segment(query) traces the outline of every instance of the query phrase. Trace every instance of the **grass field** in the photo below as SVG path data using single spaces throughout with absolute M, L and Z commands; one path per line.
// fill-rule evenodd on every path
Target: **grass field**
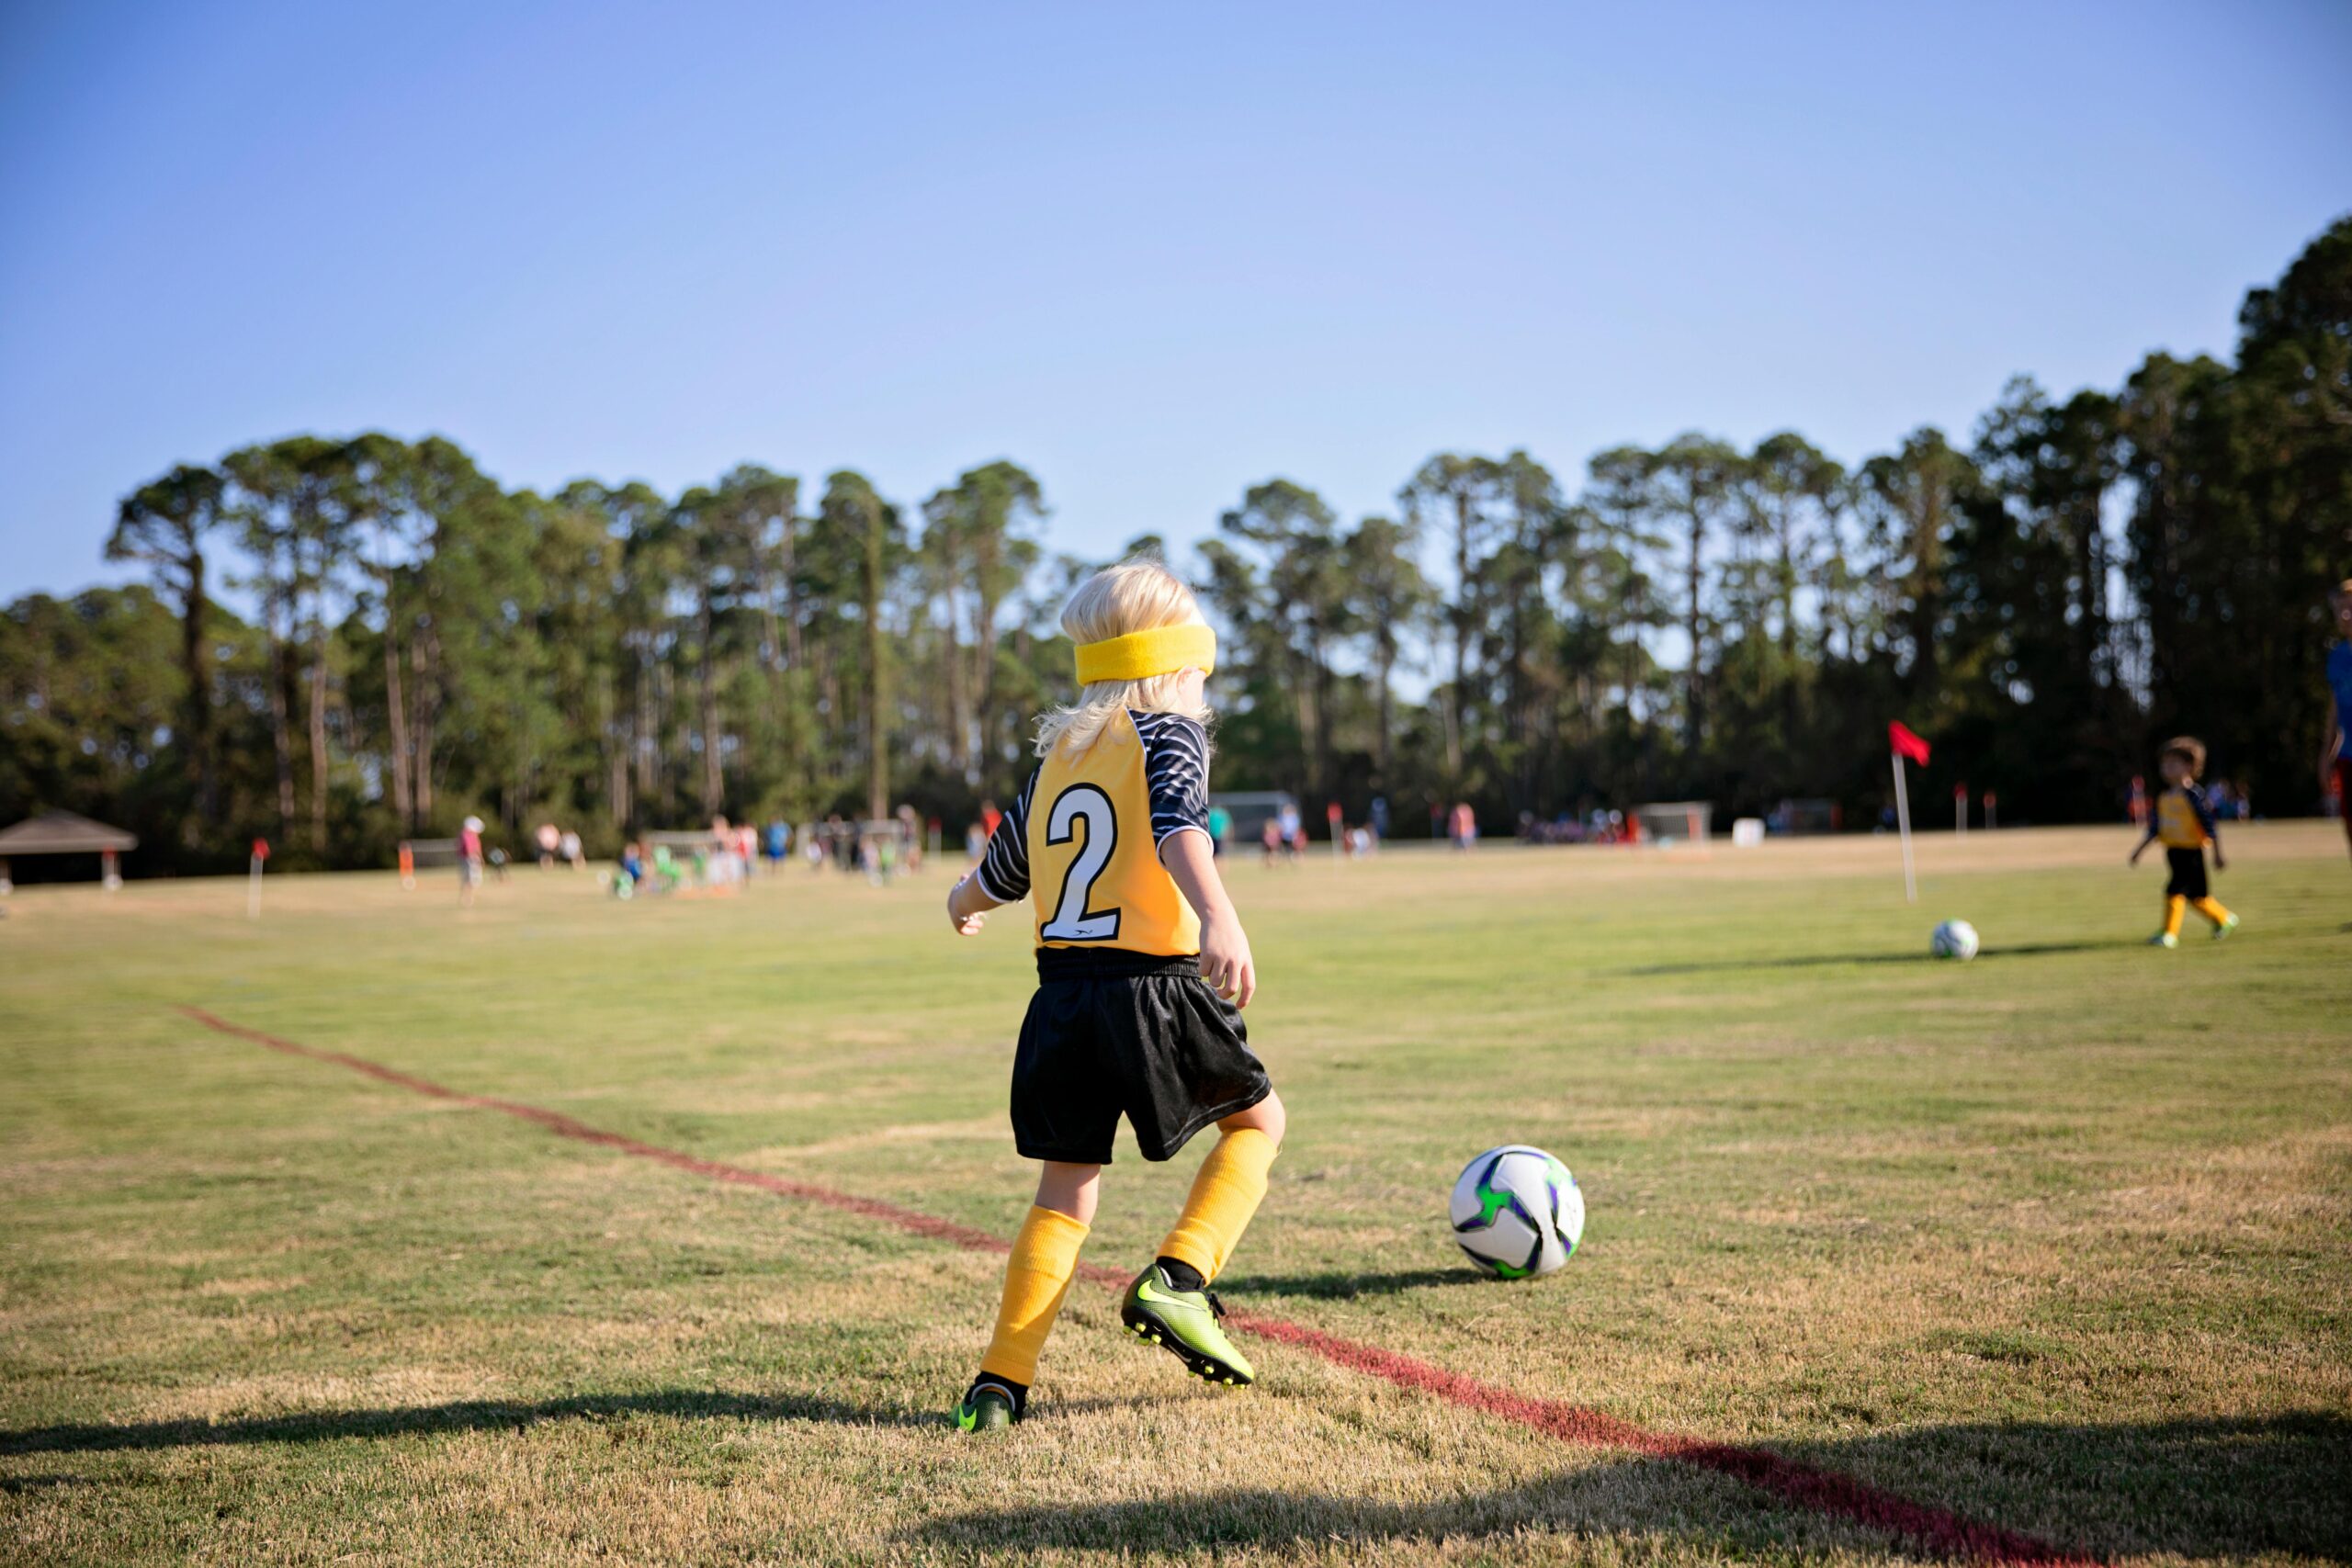
M 1010 1045 L 1032 975 L 1020 920 L 957 942 L 938 913 L 944 873 L 881 889 L 795 874 L 736 897 L 611 903 L 587 877 L 525 871 L 461 917 L 446 875 L 408 895 L 389 876 L 286 878 L 252 924 L 234 881 L 20 893 L 0 931 L 0 1560 L 28 1562 L 1426 1562 L 1905 1561 L 1950 1551 L 1637 1450 L 1568 1441 L 1260 1339 L 1261 1387 L 1220 1394 L 1117 1333 L 1112 1292 L 1081 1281 L 1048 1351 L 1033 1422 L 1001 1438 L 961 1438 L 942 1419 L 985 1342 L 1001 1259 L 850 1213 L 650 1160 L 207 1028 L 180 1009 L 658 1145 L 1009 1235 L 1028 1199 L 1003 1112 Z M 2162 869 L 2124 870 L 2124 831 L 2015 832 L 1927 842 L 1913 909 L 1885 840 L 1804 842 L 1699 857 L 1598 851 L 1398 853 L 1371 865 L 1228 869 L 1264 977 L 1250 1023 L 1290 1108 L 1292 1136 L 1225 1289 L 1234 1305 L 1662 1432 L 1745 1444 L 2079 1553 L 2146 1560 L 2352 1561 L 2352 874 L 2330 827 L 2237 829 L 2217 891 L 2246 918 L 2233 942 L 2148 951 Z M 1473 1275 L 1442 1223 L 1446 1189 L 1471 1153 L 1506 1140 L 1546 1145 L 1577 1170 L 1592 1211 L 1583 1252 L 1549 1280 L 1506 1286 Z M 1150 1256 L 1197 1159 L 1146 1168 L 1125 1142 L 1087 1257 L 1125 1272 Z M 1987 948 L 1971 966 L 1926 961 L 1927 928 L 1947 914 L 1973 919 Z

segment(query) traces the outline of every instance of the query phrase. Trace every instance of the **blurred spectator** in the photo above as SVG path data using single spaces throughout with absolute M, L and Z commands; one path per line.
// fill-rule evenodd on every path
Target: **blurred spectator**
M 460 880 L 460 907 L 471 908 L 483 876 L 482 819 L 469 815 L 463 819 L 458 840 L 458 865 Z
M 924 846 L 922 825 L 914 808 L 909 804 L 902 804 L 897 807 L 894 817 L 899 827 L 904 868 L 910 874 L 920 871 Z

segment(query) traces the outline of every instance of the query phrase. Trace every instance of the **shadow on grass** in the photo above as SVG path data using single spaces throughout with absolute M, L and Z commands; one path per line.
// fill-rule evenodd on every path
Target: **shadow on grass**
M 2194 1559 L 2278 1552 L 2352 1562 L 2352 1419 L 2316 1411 L 2258 1419 L 2217 1418 L 2118 1425 L 2010 1424 L 1930 1427 L 1859 1439 L 1770 1445 L 1777 1452 L 2072 1551 L 2103 1557 L 2163 1551 Z M 1030 1554 L 1058 1548 L 1145 1553 L 1241 1546 L 1283 1547 L 1492 1538 L 1529 1532 L 1623 1540 L 1643 1534 L 1721 1551 L 1790 1551 L 1789 1506 L 1665 1460 L 1625 1458 L 1577 1466 L 1521 1486 L 1409 1501 L 1258 1488 L 1182 1493 L 1131 1501 L 964 1512 L 935 1518 L 904 1533 L 910 1544 Z M 1971 1556 L 1967 1546 L 1911 1539 L 1905 1545 L 1931 1556 Z M 1828 1548 L 1838 1538 L 1815 1533 L 1807 1544 Z
M 792 1421 L 901 1427 L 944 1427 L 946 1414 L 855 1405 L 809 1395 L 669 1390 L 638 1393 L 583 1394 L 541 1401 L 464 1401 L 435 1405 L 306 1412 L 220 1422 L 191 1420 L 119 1424 L 62 1425 L 0 1431 L 0 1455 L 85 1452 L 386 1438 L 469 1431 L 520 1430 L 542 1423 L 569 1420 L 601 1422 L 637 1416 L 776 1422 Z M 1057 1408 L 1085 1408 L 1124 1402 L 1102 1401 L 1057 1404 Z
M 1966 1424 L 1817 1443 L 1774 1443 L 1774 1450 L 1802 1462 L 1862 1473 L 1893 1489 L 1956 1483 L 1951 1505 L 1987 1509 L 1998 1519 L 2109 1556 L 2169 1551 L 2193 1557 L 2284 1552 L 2352 1562 L 2352 1416 L 2314 1409 L 2259 1417 L 2195 1417 L 2120 1424 Z
M 1689 962 L 1607 970 L 1597 973 L 1627 976 L 1658 976 L 1798 968 L 1881 964 L 1893 965 L 1926 965 L 1951 962 L 1925 953 L 1880 953 L 1813 954 L 1780 958 Z M 1976 963 L 2011 959 L 2118 950 L 2144 945 L 2144 938 L 2115 941 L 2033 943 L 1981 948 Z
M 1446 1287 L 1492 1282 L 1476 1269 L 1466 1266 L 1456 1269 L 1429 1269 L 1385 1273 L 1335 1271 L 1282 1276 L 1237 1275 L 1218 1280 L 1217 1290 L 1238 1300 L 1260 1296 L 1296 1299 L 1351 1300 L 1362 1297 L 1388 1295 L 1423 1287 Z

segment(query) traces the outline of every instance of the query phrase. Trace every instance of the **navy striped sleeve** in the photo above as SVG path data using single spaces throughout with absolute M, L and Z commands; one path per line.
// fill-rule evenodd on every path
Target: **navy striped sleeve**
M 2191 784 L 2186 787 L 2185 793 L 2200 825 L 2210 839 L 2218 840 L 2218 822 L 2205 789 L 2199 784 Z
M 1209 752 L 1206 732 L 1199 721 L 1182 715 L 1160 713 L 1131 713 L 1145 750 L 1145 768 L 1155 848 L 1163 845 L 1170 836 L 1187 830 L 1207 832 L 1206 789 Z
M 1031 884 L 1026 839 L 1026 825 L 1037 777 L 1034 770 L 1021 793 L 1001 820 L 975 873 L 982 891 L 1003 904 L 1016 903 L 1029 894 Z

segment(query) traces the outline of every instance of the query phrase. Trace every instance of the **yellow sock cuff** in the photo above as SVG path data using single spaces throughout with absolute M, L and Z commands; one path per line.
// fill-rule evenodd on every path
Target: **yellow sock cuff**
M 1273 1138 L 1255 1128 L 1245 1128 L 1221 1135 L 1196 1175 L 1182 1215 L 1160 1247 L 1159 1255 L 1189 1263 L 1210 1280 L 1219 1275 L 1268 1190 L 1268 1173 L 1280 1147 Z
M 980 1371 L 1026 1385 L 1035 1382 L 1038 1359 L 1068 1291 L 1089 1226 L 1061 1212 L 1033 1205 L 1013 1242 L 1007 1267 L 996 1327 Z
M 2177 935 L 2183 920 L 2188 902 L 2184 897 L 2176 895 L 2167 897 L 2165 903 L 2165 932 L 2169 935 Z
M 2195 901 L 2192 907 L 2202 916 L 2216 926 L 2226 923 L 2231 912 L 2214 897 L 2209 896 Z

